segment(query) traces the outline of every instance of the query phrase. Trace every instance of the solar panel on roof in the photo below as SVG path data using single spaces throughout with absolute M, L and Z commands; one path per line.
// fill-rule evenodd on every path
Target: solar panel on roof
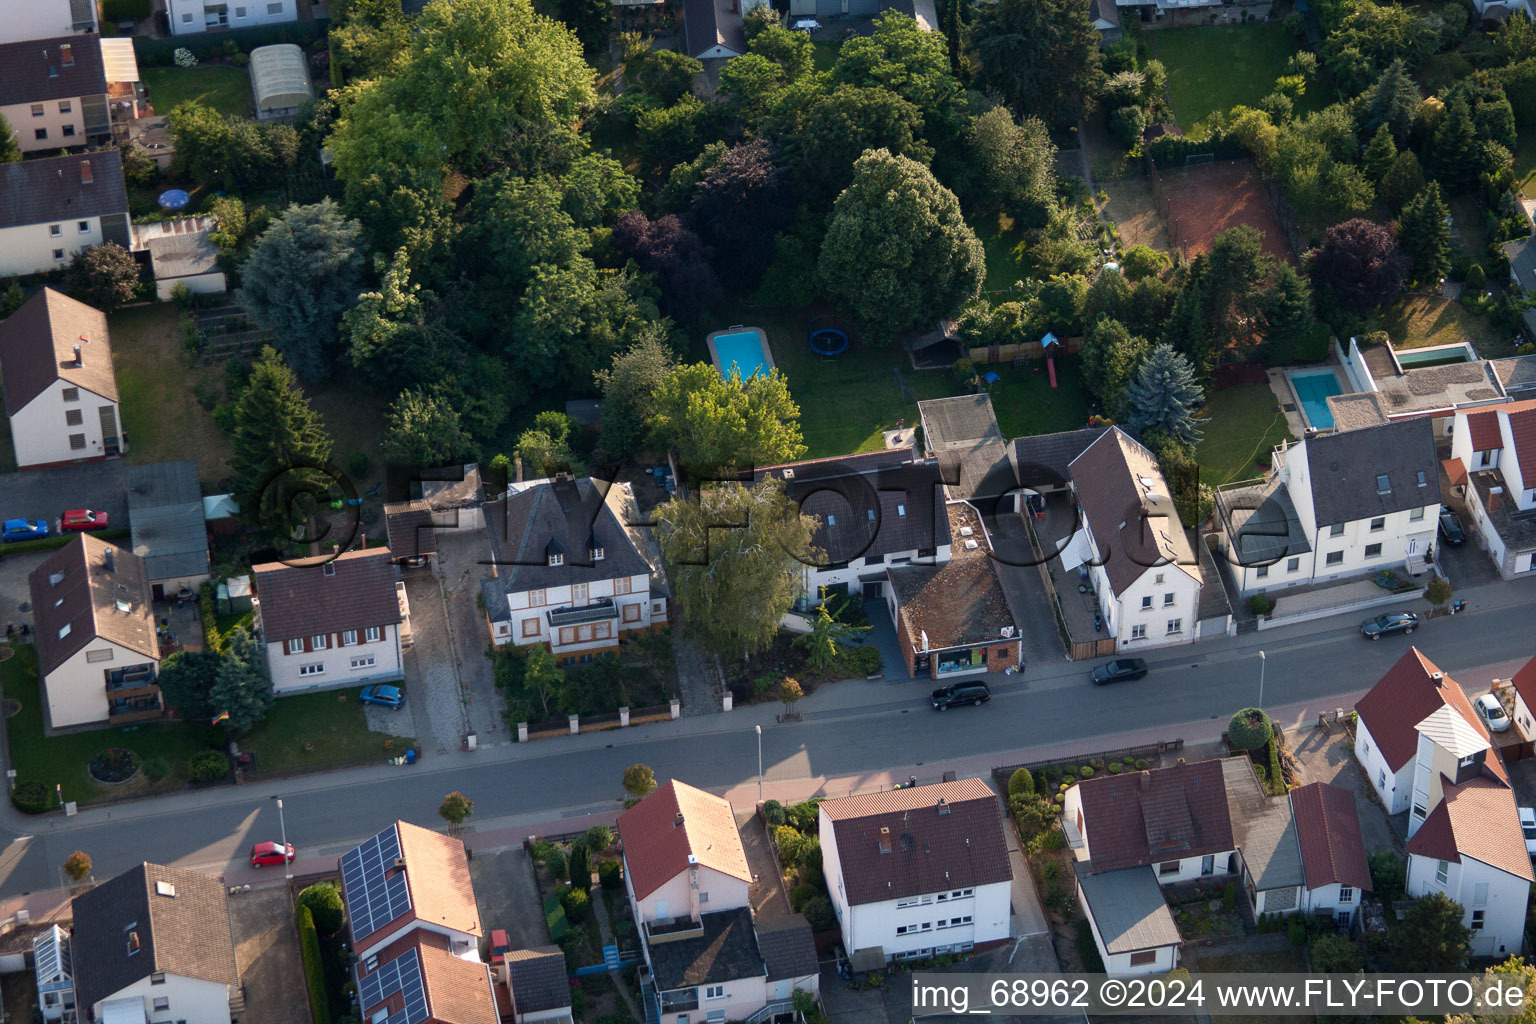
M 388 876 L 400 854 L 399 838 L 395 828 L 391 827 L 348 853 L 342 858 L 341 867 L 348 914 L 355 939 L 363 939 L 412 909 L 405 875 L 401 871 Z
M 404 1001 L 404 1009 L 388 1017 L 388 1024 L 421 1024 L 428 1016 L 426 998 L 419 951 L 412 949 L 359 980 L 360 1007 L 366 1011 L 381 1004 L 398 992 Z

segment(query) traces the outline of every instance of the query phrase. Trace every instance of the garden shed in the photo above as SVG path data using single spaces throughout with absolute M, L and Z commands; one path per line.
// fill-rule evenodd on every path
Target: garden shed
M 273 44 L 251 50 L 249 66 L 255 102 L 256 116 L 259 121 L 291 121 L 305 103 L 315 97 L 302 48 L 294 44 Z

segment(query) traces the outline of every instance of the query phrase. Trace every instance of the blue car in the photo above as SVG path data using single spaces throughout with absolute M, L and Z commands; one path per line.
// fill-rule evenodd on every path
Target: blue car
M 398 709 L 403 706 L 405 695 L 399 687 L 391 685 L 369 685 L 362 689 L 358 699 L 363 703 Z
M 3 525 L 3 541 L 8 542 L 23 541 L 44 538 L 49 535 L 49 527 L 47 523 L 41 521 L 18 518 L 5 521 Z

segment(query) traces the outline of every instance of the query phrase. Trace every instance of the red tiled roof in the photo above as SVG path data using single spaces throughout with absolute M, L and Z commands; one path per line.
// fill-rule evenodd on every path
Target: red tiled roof
M 1474 452 L 1489 451 L 1502 448 L 1503 444 L 1497 407 L 1481 409 L 1467 413 L 1468 435 Z
M 401 853 L 406 863 L 407 884 L 415 917 L 419 921 L 479 936 L 481 931 L 475 897 L 463 844 L 458 839 L 400 820 L 397 824 Z
M 1526 848 L 1513 792 L 1508 786 L 1486 776 L 1479 776 L 1459 785 L 1443 782 L 1444 797 L 1406 846 L 1406 852 L 1436 859 L 1459 862 L 1462 856 L 1470 857 L 1528 881 L 1533 879 L 1531 860 Z
M 833 828 L 846 896 L 850 905 L 862 905 L 923 894 L 1008 881 L 1013 878 L 997 794 L 982 779 L 967 779 L 824 801 L 819 806 Z
M 1507 412 L 1511 437 L 1523 478 L 1527 480 L 1536 479 L 1536 402 L 1519 403 L 1521 407 Z
M 1511 683 L 1518 695 L 1522 698 L 1529 709 L 1536 711 L 1536 657 L 1533 657 L 1511 677 Z
M 499 1017 L 486 965 L 475 960 L 462 959 L 441 948 L 424 944 L 419 947 L 424 984 L 431 1020 L 443 1024 L 498 1024 Z
M 752 877 L 730 804 L 726 800 L 672 779 L 619 817 L 617 825 L 624 843 L 626 868 L 637 899 L 643 899 L 695 863 L 751 883 Z
M 1229 851 L 1236 848 L 1220 760 L 1212 760 L 1149 771 L 1094 778 L 1080 784 L 1084 834 L 1090 848 L 1092 870 L 1097 873 L 1170 860 Z
M 397 625 L 401 618 L 390 551 L 383 547 L 344 552 L 329 561 L 291 565 L 284 563 L 265 563 L 253 567 L 254 581 L 261 608 L 262 630 L 267 643 L 314 635 Z
M 1450 484 L 1454 486 L 1466 483 L 1468 474 L 1465 465 L 1460 458 L 1442 460 L 1441 466 Z
M 1397 771 L 1415 755 L 1418 741 L 1417 724 L 1443 705 L 1454 707 L 1486 740 L 1488 734 L 1460 686 L 1413 646 L 1356 704 L 1356 710 L 1393 771 Z M 1507 784 L 1508 778 L 1502 763 L 1495 753 L 1489 757 L 1485 766 L 1494 776 Z
M 1314 783 L 1290 792 L 1290 798 L 1308 889 L 1316 889 L 1336 882 L 1370 892 L 1372 885 L 1353 792 L 1330 784 Z

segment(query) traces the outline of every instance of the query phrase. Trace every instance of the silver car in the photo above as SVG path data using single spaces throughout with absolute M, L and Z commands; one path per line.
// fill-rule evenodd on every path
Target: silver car
M 1474 706 L 1479 717 L 1491 732 L 1502 732 L 1510 729 L 1511 721 L 1504 708 L 1498 698 L 1492 694 L 1485 694 L 1475 699 Z

